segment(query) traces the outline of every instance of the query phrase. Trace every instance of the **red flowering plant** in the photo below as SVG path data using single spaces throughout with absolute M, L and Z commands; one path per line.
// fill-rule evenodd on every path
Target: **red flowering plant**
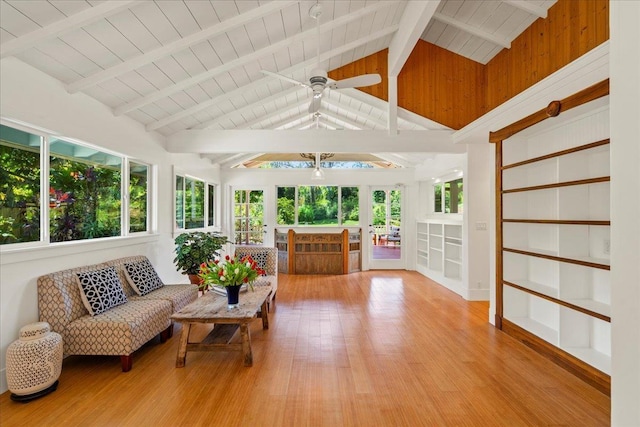
M 207 290 L 215 286 L 227 287 L 230 286 L 236 286 L 246 284 L 253 290 L 253 282 L 261 275 L 265 273 L 249 255 L 244 256 L 239 260 L 237 256 L 232 258 L 228 255 L 224 257 L 224 262 L 218 259 L 206 262 L 201 264 L 198 276 L 201 280 L 200 289 Z

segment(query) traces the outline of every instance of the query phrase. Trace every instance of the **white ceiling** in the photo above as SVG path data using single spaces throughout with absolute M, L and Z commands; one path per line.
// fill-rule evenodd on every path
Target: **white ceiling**
M 62 82 L 71 94 L 82 92 L 109 107 L 115 115 L 125 115 L 143 124 L 149 132 L 156 132 L 170 139 L 178 135 L 193 135 L 198 131 L 253 130 L 308 130 L 312 128 L 351 131 L 441 131 L 446 128 L 432 121 L 354 89 L 325 90 L 318 122 L 307 112 L 312 93 L 309 89 L 263 74 L 261 70 L 277 72 L 299 81 L 307 81 L 318 60 L 316 22 L 308 13 L 316 1 L 196 0 L 129 1 L 59 0 L 1 0 L 0 5 L 0 50 L 2 58 L 14 56 Z M 331 70 L 390 47 L 390 69 L 400 69 L 418 37 L 481 63 L 487 62 L 539 17 L 544 16 L 555 0 L 505 0 L 501 1 L 457 0 L 427 1 L 321 0 L 320 33 L 320 63 L 322 69 Z M 265 153 L 256 148 L 242 153 L 204 153 L 214 162 L 229 167 Z M 425 153 L 397 154 L 379 154 L 379 158 L 407 166 L 420 163 L 431 154 Z

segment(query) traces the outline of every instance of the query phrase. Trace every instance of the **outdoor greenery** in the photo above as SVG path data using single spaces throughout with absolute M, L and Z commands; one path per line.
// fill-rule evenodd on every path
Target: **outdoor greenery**
M 236 190 L 234 194 L 234 232 L 235 230 L 234 240 L 236 244 L 262 244 L 264 237 L 264 226 L 263 222 L 264 218 L 264 198 L 263 191 L 259 190 Z
M 0 126 L 0 162 L 2 166 L 0 170 L 0 244 L 38 241 L 40 237 L 40 160 L 39 145 L 34 147 L 30 146 L 31 142 L 38 144 L 40 137 L 3 126 Z
M 357 187 L 319 186 L 298 186 L 297 224 L 304 225 L 354 225 L 359 223 L 359 193 Z M 296 187 L 278 187 L 277 194 L 277 224 L 282 225 L 296 225 L 296 204 L 295 193 Z M 338 216 L 339 206 L 341 210 L 340 222 Z
M 463 179 L 460 178 L 455 180 L 442 183 L 438 183 L 434 184 L 434 212 L 443 213 L 462 213 L 464 204 Z M 452 195 L 456 200 L 452 203 L 451 199 Z
M 52 137 L 48 138 L 50 155 L 48 159 L 49 176 L 44 178 L 48 184 L 46 208 L 49 215 L 49 243 L 117 236 L 122 235 L 122 187 L 124 158 Z M 0 244 L 6 244 L 39 241 L 41 237 L 41 223 L 42 191 L 41 148 L 44 141 L 43 137 L 6 126 L 0 126 L 0 159 L 2 166 L 0 170 Z M 131 232 L 147 231 L 148 166 L 130 162 L 129 187 L 129 219 Z
M 381 190 L 377 190 L 373 192 L 372 210 L 373 208 L 373 225 L 397 226 L 401 226 L 401 192 L 398 190 L 391 190 L 387 191 Z

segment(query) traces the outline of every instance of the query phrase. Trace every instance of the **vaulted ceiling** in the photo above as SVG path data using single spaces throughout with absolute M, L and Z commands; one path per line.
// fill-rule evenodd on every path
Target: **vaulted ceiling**
M 312 90 L 262 72 L 270 71 L 307 83 L 313 69 L 320 68 L 327 72 L 389 47 L 389 73 L 396 76 L 419 38 L 484 64 L 505 47 L 538 17 L 543 17 L 555 0 L 513 0 L 491 1 L 472 0 L 410 1 L 338 0 L 317 1 L 197 0 L 128 1 L 60 0 L 1 0 L 0 5 L 0 58 L 14 56 L 60 81 L 70 94 L 84 93 L 109 107 L 115 116 L 127 116 L 141 123 L 147 130 L 165 136 L 171 149 L 199 153 L 226 167 L 257 159 L 265 153 L 284 153 L 281 147 L 245 144 L 237 153 L 206 147 L 202 140 L 228 130 L 330 130 L 379 132 L 387 136 L 398 131 L 413 135 L 432 130 L 438 142 L 448 128 L 355 89 L 325 90 L 318 115 L 309 114 Z M 385 145 L 372 143 L 370 154 L 382 161 L 408 167 L 422 162 L 429 152 L 395 153 L 372 151 Z M 317 2 L 322 8 L 317 22 L 309 13 Z M 363 146 L 353 152 L 367 152 Z

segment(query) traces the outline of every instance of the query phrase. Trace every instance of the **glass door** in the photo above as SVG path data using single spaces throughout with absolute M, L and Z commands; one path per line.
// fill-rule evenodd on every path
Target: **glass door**
M 237 245 L 263 245 L 266 231 L 266 224 L 264 224 L 264 194 L 263 190 L 250 190 L 234 190 L 234 243 Z
M 401 269 L 405 268 L 404 256 L 402 247 L 403 243 L 402 212 L 402 189 L 394 187 L 379 187 L 371 189 L 370 198 L 370 217 L 369 233 L 371 240 L 369 255 L 369 269 Z

